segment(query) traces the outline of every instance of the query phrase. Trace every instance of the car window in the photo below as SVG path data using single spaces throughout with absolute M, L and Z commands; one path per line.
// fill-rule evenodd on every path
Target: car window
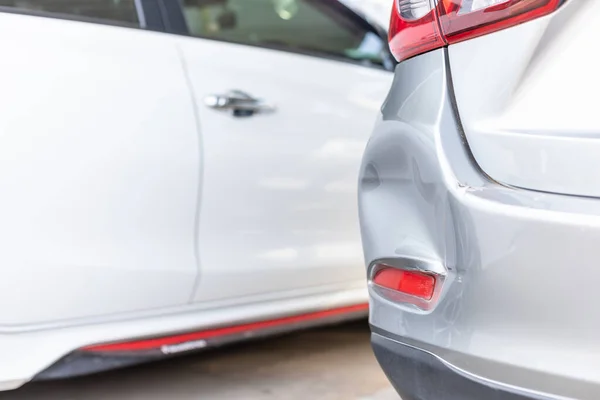
M 30 12 L 45 13 L 49 13 L 61 15 L 66 15 L 103 20 L 135 25 L 139 25 L 139 21 L 136 7 L 135 0 L 0 0 L 0 7 L 7 7 Z
M 361 20 L 334 0 L 183 0 L 184 14 L 191 35 L 280 49 L 340 58 L 372 64 L 382 65 L 386 43 L 366 22 Z

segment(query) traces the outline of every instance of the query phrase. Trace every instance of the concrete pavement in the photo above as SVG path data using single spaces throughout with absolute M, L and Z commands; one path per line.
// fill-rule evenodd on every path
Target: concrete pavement
M 54 382 L 32 383 L 16 391 L 0 393 L 0 400 L 85 400 L 141 400 L 188 399 L 234 400 L 399 400 L 381 371 L 371 352 L 368 328 L 366 321 L 306 331 L 275 338 L 246 343 L 170 360 L 88 377 Z

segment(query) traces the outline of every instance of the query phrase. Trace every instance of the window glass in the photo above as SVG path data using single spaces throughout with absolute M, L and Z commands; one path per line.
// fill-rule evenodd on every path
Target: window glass
M 122 22 L 120 23 L 138 24 L 138 18 L 135 4 L 135 0 L 0 0 L 0 6 L 13 8 L 30 11 L 37 12 L 79 16 L 89 18 Z
M 189 30 L 192 35 L 286 50 L 321 54 L 369 63 L 382 64 L 386 44 L 379 35 L 373 32 L 368 24 L 358 20 L 345 9 L 331 0 L 183 0 L 185 17 Z

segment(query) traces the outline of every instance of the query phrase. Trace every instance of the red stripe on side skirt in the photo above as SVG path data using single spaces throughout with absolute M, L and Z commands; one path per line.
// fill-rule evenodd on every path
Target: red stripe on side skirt
M 196 340 L 208 339 L 251 331 L 261 330 L 275 327 L 327 318 L 357 312 L 368 310 L 368 304 L 360 304 L 352 306 L 338 308 L 294 316 L 233 326 L 207 330 L 158 338 L 107 344 L 93 345 L 82 348 L 83 351 L 98 352 L 130 352 L 157 349 L 165 345 L 170 345 L 183 343 Z

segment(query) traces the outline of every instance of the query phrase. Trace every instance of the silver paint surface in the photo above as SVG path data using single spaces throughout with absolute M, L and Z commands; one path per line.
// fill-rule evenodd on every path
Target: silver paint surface
M 425 259 L 440 263 L 447 269 L 448 275 L 437 305 L 430 313 L 419 312 L 385 299 L 371 290 L 371 325 L 404 338 L 406 343 L 433 353 L 458 370 L 485 381 L 531 393 L 553 394 L 555 398 L 600 399 L 600 352 L 600 315 L 597 311 L 600 249 L 600 201 L 588 198 L 536 192 L 500 185 L 482 172 L 472 157 L 455 110 L 446 50 L 441 49 L 405 61 L 397 67 L 394 82 L 364 155 L 359 184 L 360 219 L 366 265 L 381 258 Z

